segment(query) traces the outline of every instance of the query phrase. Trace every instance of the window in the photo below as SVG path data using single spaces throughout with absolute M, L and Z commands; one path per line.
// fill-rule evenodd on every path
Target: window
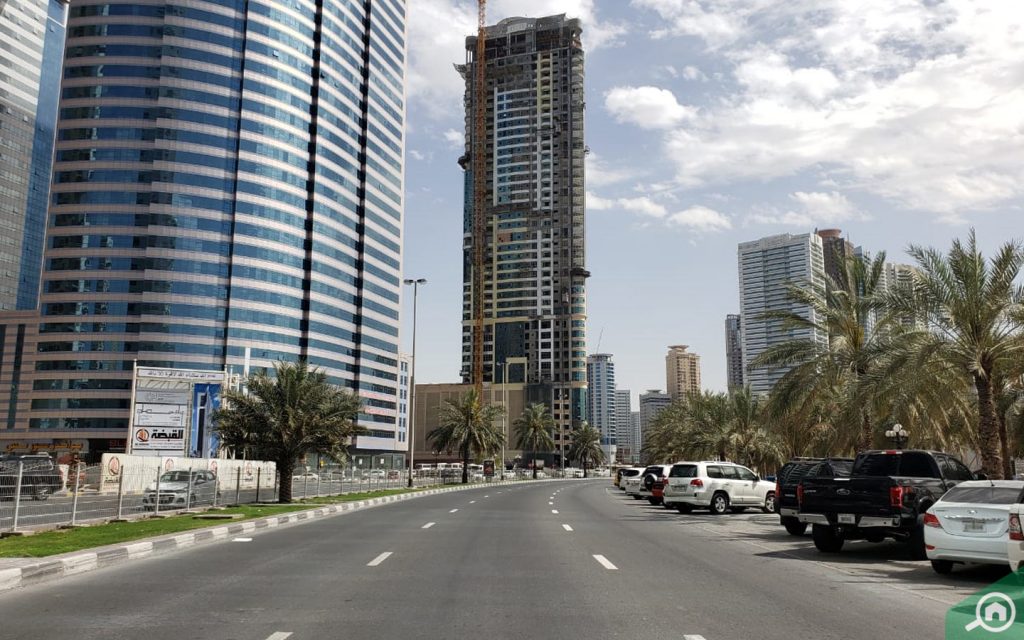
M 948 491 L 942 498 L 942 502 L 981 504 L 992 504 L 1009 505 L 1019 502 L 1022 492 L 1020 488 L 1003 486 L 984 486 L 980 487 L 956 487 Z
M 757 479 L 757 475 L 750 470 L 746 468 L 742 467 L 735 467 L 735 468 L 740 480 L 753 481 Z
M 721 466 L 722 477 L 726 479 L 734 480 L 738 480 L 742 479 L 739 475 L 737 468 L 732 466 Z
M 919 453 L 903 453 L 900 465 L 899 475 L 907 477 L 923 477 L 932 478 L 937 477 L 937 471 L 934 467 L 930 458 L 927 454 Z
M 717 466 L 707 466 L 707 477 L 713 479 L 721 479 L 725 477 L 722 472 L 722 468 Z

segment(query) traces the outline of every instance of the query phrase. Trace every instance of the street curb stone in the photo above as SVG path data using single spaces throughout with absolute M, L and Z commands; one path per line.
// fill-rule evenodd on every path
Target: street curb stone
M 199 529 L 191 533 L 166 535 L 129 543 L 100 547 L 88 552 L 76 551 L 26 563 L 24 559 L 0 559 L 0 594 L 6 591 L 61 579 L 135 560 L 161 555 L 201 544 L 226 541 L 238 533 L 248 533 L 311 521 L 402 501 L 457 491 L 557 481 L 551 479 L 538 481 L 496 482 L 483 485 L 458 486 L 343 503 L 243 522 L 232 525 Z M 18 560 L 18 566 L 5 568 L 3 563 Z

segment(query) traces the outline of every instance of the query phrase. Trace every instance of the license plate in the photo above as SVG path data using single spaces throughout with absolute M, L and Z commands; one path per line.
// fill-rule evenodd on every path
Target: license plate
M 842 524 L 856 524 L 856 516 L 852 514 L 838 514 L 838 522 Z
M 975 521 L 966 521 L 964 524 L 964 532 L 980 532 L 984 531 L 984 523 Z

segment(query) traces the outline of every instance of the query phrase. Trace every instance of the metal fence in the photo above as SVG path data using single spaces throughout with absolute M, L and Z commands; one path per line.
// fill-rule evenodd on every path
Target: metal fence
M 118 521 L 234 505 L 277 502 L 281 480 L 276 472 L 265 472 L 258 465 L 243 472 L 241 468 L 219 475 L 198 461 L 195 467 L 164 470 L 123 468 L 114 482 L 100 464 L 63 466 L 59 469 L 40 469 L 27 462 L 0 466 L 0 533 L 54 528 L 100 521 Z M 300 469 L 292 478 L 292 500 L 298 500 L 407 487 L 407 472 L 394 470 L 362 470 L 338 467 L 311 471 Z M 461 470 L 417 471 L 415 481 L 416 487 L 461 484 Z M 520 470 L 516 473 L 505 471 L 505 480 L 531 479 L 530 472 Z M 482 475 L 475 474 L 471 482 L 488 482 Z

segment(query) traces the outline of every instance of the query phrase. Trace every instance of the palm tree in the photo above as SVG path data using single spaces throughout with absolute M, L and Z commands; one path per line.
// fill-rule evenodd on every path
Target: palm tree
M 555 427 L 555 422 L 548 410 L 547 406 L 542 403 L 535 403 L 527 406 L 520 417 L 515 420 L 513 424 L 516 435 L 517 447 L 530 452 L 533 459 L 533 479 L 537 478 L 536 454 L 541 451 L 552 451 L 555 447 L 552 433 Z
M 772 414 L 777 415 L 796 407 L 832 405 L 831 422 L 844 449 L 871 448 L 876 422 L 888 414 L 888 408 L 874 401 L 877 395 L 867 393 L 866 384 L 876 362 L 886 354 L 898 325 L 884 304 L 882 284 L 886 257 L 884 251 L 869 263 L 857 257 L 848 257 L 838 279 L 826 274 L 826 289 L 795 284 L 788 286 L 788 296 L 794 304 L 812 311 L 808 314 L 789 310 L 768 312 L 764 317 L 778 322 L 782 331 L 800 330 L 828 338 L 826 343 L 811 337 L 790 340 L 771 347 L 753 361 L 753 368 L 789 368 L 771 393 Z
M 568 455 L 571 460 L 577 461 L 582 465 L 584 479 L 588 477 L 588 466 L 593 467 L 600 465 L 606 460 L 601 445 L 601 435 L 597 429 L 584 422 L 582 426 L 574 432 Z
M 475 388 L 456 400 L 447 400 L 441 408 L 439 419 L 440 426 L 429 432 L 427 436 L 436 449 L 448 452 L 458 451 L 463 462 L 462 483 L 466 485 L 469 481 L 469 463 L 474 456 L 486 456 L 500 450 L 505 438 L 501 428 L 496 426 L 495 422 L 505 410 L 499 405 L 482 405 Z
M 1015 241 L 1005 243 L 991 260 L 987 260 L 977 247 L 975 233 L 972 229 L 966 243 L 955 239 L 948 254 L 912 245 L 907 251 L 920 266 L 911 284 L 900 287 L 889 300 L 892 309 L 899 314 L 919 314 L 927 320 L 928 328 L 911 332 L 901 340 L 901 348 L 913 355 L 913 361 L 926 371 L 937 363 L 951 368 L 973 384 L 977 405 L 977 439 L 982 460 L 982 470 L 991 477 L 1006 477 L 1009 468 L 1004 462 L 1008 448 L 1007 438 L 1002 434 L 996 408 L 996 386 L 999 376 L 1024 358 L 1024 344 L 1019 333 L 1024 313 L 1024 288 L 1014 284 L 1024 262 L 1021 244 Z
M 300 361 L 296 363 L 277 362 L 273 377 L 264 371 L 249 376 L 245 391 L 230 390 L 223 392 L 224 407 L 216 413 L 217 430 L 223 445 L 250 458 L 275 461 L 279 475 L 279 502 L 292 502 L 292 476 L 298 459 L 310 453 L 319 453 L 341 461 L 347 457 L 346 449 L 351 437 L 366 431 L 355 423 L 362 403 L 357 395 L 328 383 L 326 374 Z

